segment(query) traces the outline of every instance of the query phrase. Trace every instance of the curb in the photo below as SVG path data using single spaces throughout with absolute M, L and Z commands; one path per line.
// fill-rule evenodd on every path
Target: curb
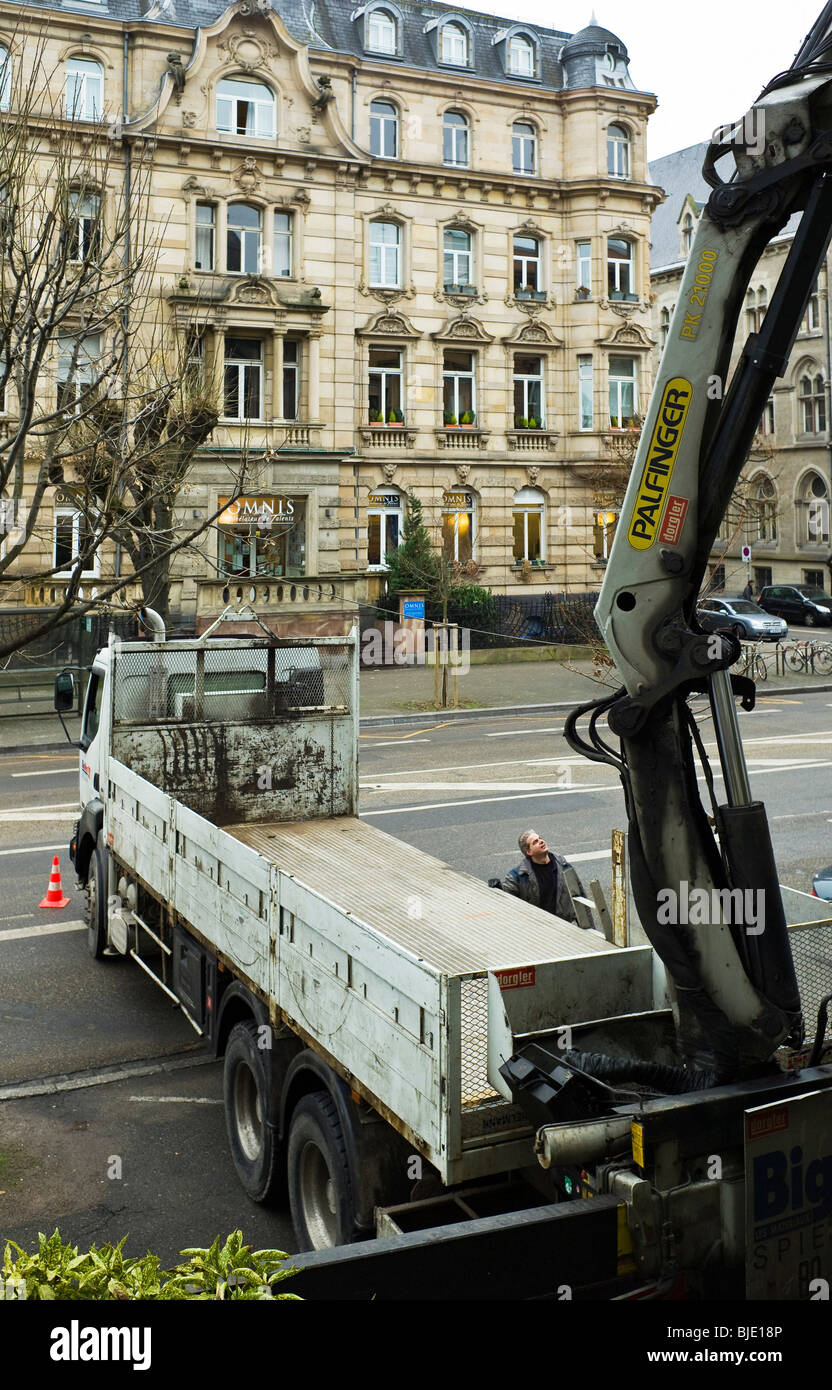
M 442 722 L 461 721 L 513 715 L 530 715 L 552 713 L 572 709 L 584 701 L 576 699 L 546 703 L 490 707 L 471 709 L 434 709 L 417 712 L 362 716 L 359 720 L 359 728 L 367 729 L 395 724 L 404 727 L 413 724 L 420 724 L 427 720 L 442 717 Z M 786 696 L 807 693 L 832 693 L 832 684 L 773 687 L 760 683 L 757 688 L 759 699 L 777 695 Z M 41 752 L 61 752 L 73 746 L 65 742 L 50 744 L 42 743 L 0 747 L 0 757 Z

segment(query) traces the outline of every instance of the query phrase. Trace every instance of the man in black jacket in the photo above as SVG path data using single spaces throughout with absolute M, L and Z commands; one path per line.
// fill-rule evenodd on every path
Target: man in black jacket
M 569 921 L 577 920 L 570 893 L 565 880 L 564 870 L 573 867 L 560 856 L 550 852 L 546 842 L 531 828 L 520 835 L 518 843 L 524 855 L 524 861 L 511 869 L 501 882 L 501 889 L 533 905 Z M 584 896 L 584 891 L 579 879 L 579 896 Z

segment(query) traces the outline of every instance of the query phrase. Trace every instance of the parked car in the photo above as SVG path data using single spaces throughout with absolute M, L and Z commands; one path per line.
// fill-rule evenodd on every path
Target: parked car
M 813 878 L 812 887 L 812 895 L 821 899 L 832 902 L 832 866 L 828 866 L 815 874 Z
M 821 587 L 805 584 L 763 586 L 759 596 L 759 606 L 767 612 L 783 618 L 788 622 L 812 626 L 832 624 L 832 599 Z
M 783 640 L 788 634 L 788 625 L 782 618 L 773 617 L 761 610 L 755 602 L 739 598 L 735 599 L 708 599 L 698 605 L 697 613 L 700 625 L 706 631 L 729 631 L 742 640 Z

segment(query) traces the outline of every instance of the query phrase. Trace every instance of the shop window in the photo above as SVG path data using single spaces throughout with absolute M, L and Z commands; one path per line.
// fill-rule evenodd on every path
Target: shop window
M 232 502 L 220 497 L 217 505 L 223 509 L 218 519 L 219 543 L 219 569 L 223 578 L 300 576 L 306 573 L 305 545 L 307 498 L 285 496 L 242 497 Z
M 401 494 L 394 490 L 388 492 L 375 492 L 370 494 L 368 509 L 368 567 L 373 568 L 386 568 L 388 555 L 400 546 L 403 521 L 403 507 Z
M 448 492 L 443 493 L 442 532 L 443 554 L 446 560 L 458 564 L 464 564 L 474 559 L 474 503 L 473 494 L 466 492 Z
M 545 500 L 542 492 L 535 488 L 524 488 L 514 493 L 513 506 L 513 557 L 515 563 L 540 563 L 544 558 L 544 510 Z
M 619 518 L 619 514 L 616 510 L 608 509 L 598 509 L 594 515 L 594 555 L 597 563 L 605 563 L 609 558 L 613 541 Z

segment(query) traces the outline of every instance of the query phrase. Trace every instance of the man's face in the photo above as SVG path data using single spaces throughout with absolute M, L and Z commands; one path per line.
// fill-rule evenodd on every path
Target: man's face
M 545 841 L 535 831 L 530 831 L 528 836 L 526 852 L 528 856 L 535 860 L 540 861 L 545 860 L 548 855 L 548 847 Z

